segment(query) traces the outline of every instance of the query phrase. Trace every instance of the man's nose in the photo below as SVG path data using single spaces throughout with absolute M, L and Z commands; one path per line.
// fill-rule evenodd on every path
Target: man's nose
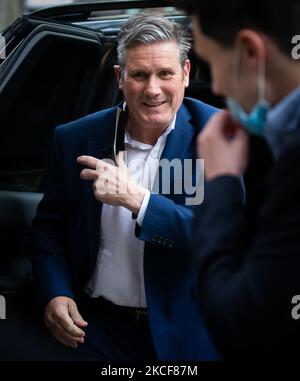
M 158 95 L 161 93 L 160 82 L 159 78 L 158 78 L 155 76 L 150 76 L 146 86 L 145 93 L 145 95 L 153 97 Z

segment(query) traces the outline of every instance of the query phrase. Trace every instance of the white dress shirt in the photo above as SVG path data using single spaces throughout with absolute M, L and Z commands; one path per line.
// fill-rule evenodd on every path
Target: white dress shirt
M 135 229 L 136 221 L 141 227 L 147 209 L 150 197 L 150 192 L 161 155 L 166 143 L 167 136 L 175 126 L 176 114 L 170 125 L 159 138 L 155 146 L 148 145 L 132 139 L 126 130 L 125 135 L 126 164 L 137 183 L 142 185 L 148 189 L 145 195 L 136 220 L 132 219 L 132 212 L 125 208 L 120 206 L 114 206 L 103 204 L 102 208 L 101 219 L 100 243 L 95 270 L 85 289 L 88 294 L 92 297 L 97 297 L 101 296 L 117 305 L 135 307 L 147 307 L 144 282 L 144 242 L 135 236 Z

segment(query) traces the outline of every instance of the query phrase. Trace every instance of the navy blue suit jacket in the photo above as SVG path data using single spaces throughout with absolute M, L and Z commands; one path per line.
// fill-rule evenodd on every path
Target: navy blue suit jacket
M 116 110 L 115 106 L 56 128 L 54 138 L 54 151 L 47 190 L 39 206 L 33 223 L 32 242 L 33 246 L 32 261 L 39 297 L 44 305 L 55 296 L 68 296 L 76 299 L 76 293 L 84 288 L 89 280 L 95 267 L 100 237 L 100 220 L 102 204 L 95 199 L 92 188 L 92 182 L 80 180 L 81 166 L 75 161 L 79 155 L 89 155 L 104 159 L 111 149 L 114 133 Z M 189 266 L 189 248 L 192 232 L 193 207 L 184 205 L 186 194 L 171 194 L 169 195 L 151 194 L 149 203 L 141 229 L 136 229 L 136 234 L 145 242 L 144 259 L 144 273 L 147 302 L 153 338 L 159 358 L 163 360 L 204 360 L 217 358 L 191 291 L 191 272 Z M 199 130 L 216 109 L 197 100 L 186 98 L 177 114 L 175 129 L 169 135 L 161 158 L 170 159 L 196 159 L 195 139 Z
M 299 320 L 293 317 L 292 312 L 295 307 L 296 316 L 299 311 L 299 302 L 292 302 L 293 297 L 300 294 L 300 175 L 299 167 L 300 154 L 300 126 L 284 140 L 285 148 L 278 159 L 265 168 L 265 173 L 258 173 L 265 164 L 264 159 L 270 160 L 266 154 L 258 160 L 255 148 L 250 159 L 256 161 L 256 171 L 252 170 L 246 186 L 248 196 L 254 188 L 253 198 L 244 203 L 244 197 L 238 178 L 227 176 L 220 176 L 206 184 L 205 201 L 196 213 L 195 232 L 193 247 L 198 272 L 197 285 L 199 302 L 201 310 L 216 344 L 225 358 L 257 358 L 261 359 L 278 357 L 281 359 L 298 357 L 300 337 Z M 249 212 L 249 206 L 254 210 Z

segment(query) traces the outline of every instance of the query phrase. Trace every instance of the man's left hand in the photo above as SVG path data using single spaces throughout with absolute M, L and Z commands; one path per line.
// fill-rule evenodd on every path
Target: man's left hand
M 94 180 L 93 186 L 94 194 L 97 200 L 110 205 L 119 206 L 123 206 L 137 215 L 141 206 L 146 190 L 146 189 L 139 185 L 133 180 L 132 176 L 123 159 L 124 152 L 120 151 L 117 157 L 117 162 L 118 166 L 113 165 L 103 160 L 100 160 L 91 156 L 81 156 L 77 158 L 77 162 L 88 167 L 88 168 L 82 170 L 80 176 L 83 180 Z

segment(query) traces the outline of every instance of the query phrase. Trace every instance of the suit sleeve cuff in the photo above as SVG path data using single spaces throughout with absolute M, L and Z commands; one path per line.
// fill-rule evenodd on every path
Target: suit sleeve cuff
M 149 190 L 146 190 L 146 192 L 137 217 L 137 223 L 141 228 L 143 223 L 143 222 L 146 212 L 149 202 L 151 193 L 150 192 Z

